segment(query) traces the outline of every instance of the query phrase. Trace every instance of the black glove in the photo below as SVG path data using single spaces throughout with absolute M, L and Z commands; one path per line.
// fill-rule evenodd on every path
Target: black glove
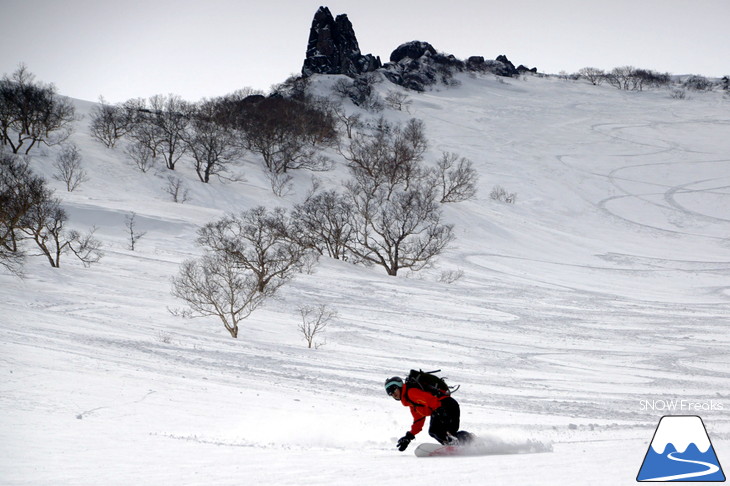
M 398 446 L 399 451 L 403 451 L 407 448 L 411 441 L 415 439 L 415 437 L 410 431 L 406 433 L 404 437 L 400 438 L 397 443 L 397 448 Z

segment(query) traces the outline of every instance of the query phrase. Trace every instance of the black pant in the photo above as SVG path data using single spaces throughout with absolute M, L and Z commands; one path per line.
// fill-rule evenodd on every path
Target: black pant
M 450 397 L 446 397 L 441 402 L 441 407 L 435 410 L 431 417 L 429 429 L 429 435 L 442 444 L 448 442 L 447 437 L 447 432 L 455 437 L 459 429 L 460 419 L 460 409 L 457 401 Z

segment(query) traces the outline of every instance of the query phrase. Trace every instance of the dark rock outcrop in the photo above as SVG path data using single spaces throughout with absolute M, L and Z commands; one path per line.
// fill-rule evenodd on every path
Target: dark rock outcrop
M 476 71 L 481 69 L 485 64 L 485 60 L 483 56 L 472 56 L 467 59 L 466 64 L 467 69 L 471 71 Z
M 433 46 L 427 42 L 417 41 L 412 41 L 403 44 L 396 48 L 390 55 L 390 62 L 397 63 L 405 58 L 409 58 L 411 60 L 416 60 L 428 53 L 432 55 L 438 54 Z
M 515 68 L 514 64 L 504 55 L 500 55 L 494 60 L 486 60 L 481 56 L 471 56 L 466 62 L 466 69 L 470 71 L 495 74 L 499 76 L 512 77 L 527 73 L 537 74 L 537 68 L 529 68 L 523 65 Z
M 390 57 L 390 62 L 383 66 L 383 75 L 394 83 L 416 91 L 424 91 L 428 86 L 438 84 L 452 85 L 457 84 L 453 74 L 465 71 L 491 73 L 501 76 L 512 77 L 528 72 L 537 73 L 537 68 L 530 69 L 522 65 L 518 68 L 504 55 L 498 56 L 496 60 L 487 60 L 482 56 L 471 56 L 465 61 L 459 60 L 455 56 L 436 52 L 435 48 L 429 43 L 420 41 L 411 41 L 401 45 L 394 50 Z
M 384 76 L 394 83 L 416 91 L 424 91 L 427 86 L 439 83 L 448 85 L 453 83 L 453 73 L 465 70 L 465 63 L 457 59 L 452 55 L 438 53 L 430 43 L 419 41 L 411 41 L 401 45 L 393 51 L 390 57 L 390 63 L 385 64 L 383 72 Z
M 536 67 L 530 68 L 521 64 L 517 68 L 518 73 L 522 74 L 527 73 L 537 74 L 537 69 Z
M 451 85 L 459 84 L 453 76 L 459 72 L 468 71 L 495 74 L 499 76 L 513 77 L 526 73 L 537 73 L 536 67 L 531 69 L 521 65 L 517 68 L 505 55 L 500 55 L 494 60 L 486 60 L 481 56 L 471 56 L 465 62 L 452 55 L 440 53 L 428 42 L 412 41 L 400 45 L 391 53 L 388 64 L 382 65 L 379 57 L 361 53 L 353 27 L 346 14 L 341 14 L 334 18 L 328 8 L 323 6 L 316 12 L 311 27 L 306 56 L 302 70 L 303 79 L 315 74 L 343 74 L 356 79 L 363 74 L 378 70 L 388 79 L 394 83 L 416 91 L 423 91 L 429 86 L 438 84 Z
M 355 77 L 359 74 L 373 71 L 381 67 L 380 59 L 370 54 L 362 55 L 351 23 L 346 14 L 338 15 L 335 20 L 327 7 L 320 7 L 314 17 L 311 27 L 306 56 L 302 70 L 302 74 L 306 77 L 316 73 L 323 74 L 344 74 L 351 77 Z
M 515 76 L 519 74 L 519 73 L 513 63 L 504 55 L 499 55 L 496 59 L 496 61 L 501 62 L 504 66 L 504 74 L 499 74 L 505 76 Z

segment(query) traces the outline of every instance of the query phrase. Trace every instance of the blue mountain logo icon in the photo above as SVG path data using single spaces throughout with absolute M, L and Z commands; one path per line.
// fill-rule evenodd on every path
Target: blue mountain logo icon
M 702 482 L 724 482 L 726 479 L 708 435 L 702 419 L 698 416 L 664 416 L 660 420 L 637 477 L 637 481 L 658 482 L 683 481 Z

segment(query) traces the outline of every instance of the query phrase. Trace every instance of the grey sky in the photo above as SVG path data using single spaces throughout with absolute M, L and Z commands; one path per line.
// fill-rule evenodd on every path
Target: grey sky
M 111 102 L 172 92 L 192 101 L 224 94 L 245 86 L 265 90 L 301 69 L 312 18 L 319 5 L 327 5 L 334 15 L 346 13 L 353 24 L 362 52 L 381 56 L 384 63 L 399 44 L 412 40 L 429 41 L 437 50 L 464 58 L 476 54 L 492 59 L 503 53 L 512 61 L 549 73 L 574 72 L 586 65 L 606 69 L 626 65 L 679 74 L 699 74 L 716 77 L 730 74 L 730 0 L 481 0 L 475 1 L 319 0 L 0 0 L 0 73 L 11 73 L 21 61 L 42 81 L 55 83 L 61 94 L 94 101 L 102 94 Z

